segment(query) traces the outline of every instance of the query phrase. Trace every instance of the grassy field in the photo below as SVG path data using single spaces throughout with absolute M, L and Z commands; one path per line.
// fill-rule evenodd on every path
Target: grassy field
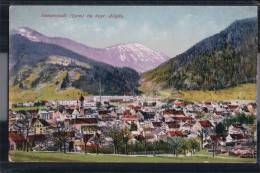
M 64 90 L 57 90 L 55 86 L 51 85 L 47 85 L 37 90 L 32 90 L 30 89 L 26 90 L 22 90 L 17 87 L 19 86 L 11 87 L 9 89 L 9 98 L 11 103 L 17 103 L 33 101 L 42 100 L 57 100 L 74 99 L 78 99 L 81 94 L 83 95 L 87 95 L 87 93 L 81 91 L 81 90 L 73 88 L 68 88 Z
M 226 156 L 217 156 L 213 158 L 212 156 L 208 155 L 182 156 L 177 157 L 157 156 L 121 156 L 111 155 L 81 154 L 68 153 L 48 152 L 26 152 L 16 151 L 16 152 L 10 152 L 11 160 L 17 162 L 112 162 L 145 163 L 255 163 L 257 160 L 250 158 L 238 158 Z
M 18 107 L 12 108 L 12 111 L 21 111 L 36 110 L 40 110 L 48 108 L 45 106 L 34 106 L 32 107 Z
M 165 98 L 180 98 L 184 100 L 191 101 L 199 102 L 208 101 L 216 101 L 237 100 L 255 100 L 256 98 L 256 84 L 250 83 L 246 84 L 243 84 L 236 87 L 229 88 L 215 91 L 206 91 L 208 90 L 202 91 L 204 90 L 177 91 L 173 94 L 171 90 L 159 90 L 156 94 Z M 148 94 L 152 94 L 150 93 L 148 92 Z M 147 92 L 144 93 L 147 94 Z

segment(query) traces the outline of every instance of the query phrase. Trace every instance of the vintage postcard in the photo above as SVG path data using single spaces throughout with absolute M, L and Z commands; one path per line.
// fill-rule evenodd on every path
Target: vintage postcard
M 257 26 L 257 7 L 252 6 L 112 6 L 10 6 L 9 103 L 9 159 L 14 162 L 99 162 L 170 163 L 256 163 L 256 108 Z

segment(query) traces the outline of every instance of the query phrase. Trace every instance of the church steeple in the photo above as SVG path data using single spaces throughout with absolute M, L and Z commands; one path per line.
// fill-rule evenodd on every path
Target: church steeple
M 83 108 L 84 106 L 84 97 L 81 95 L 79 99 L 80 103 L 80 108 Z

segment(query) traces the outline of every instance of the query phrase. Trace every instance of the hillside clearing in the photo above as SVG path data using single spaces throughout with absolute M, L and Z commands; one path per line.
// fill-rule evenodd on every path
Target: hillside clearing
M 208 101 L 218 101 L 239 100 L 255 100 L 256 98 L 256 84 L 254 83 L 248 83 L 246 84 L 242 84 L 238 86 L 230 88 L 223 89 L 215 91 L 211 91 L 205 90 L 206 91 L 200 90 L 193 90 L 179 91 L 173 92 L 169 89 L 165 90 L 158 90 L 156 93 L 148 90 L 144 90 L 142 87 L 144 94 L 151 95 L 152 95 L 156 94 L 164 98 L 180 98 L 184 100 L 191 101 L 199 102 Z

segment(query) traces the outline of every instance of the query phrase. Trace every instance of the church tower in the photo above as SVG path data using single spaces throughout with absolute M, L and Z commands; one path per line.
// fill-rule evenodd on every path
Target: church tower
M 84 97 L 81 95 L 79 99 L 80 103 L 80 108 L 84 108 Z

